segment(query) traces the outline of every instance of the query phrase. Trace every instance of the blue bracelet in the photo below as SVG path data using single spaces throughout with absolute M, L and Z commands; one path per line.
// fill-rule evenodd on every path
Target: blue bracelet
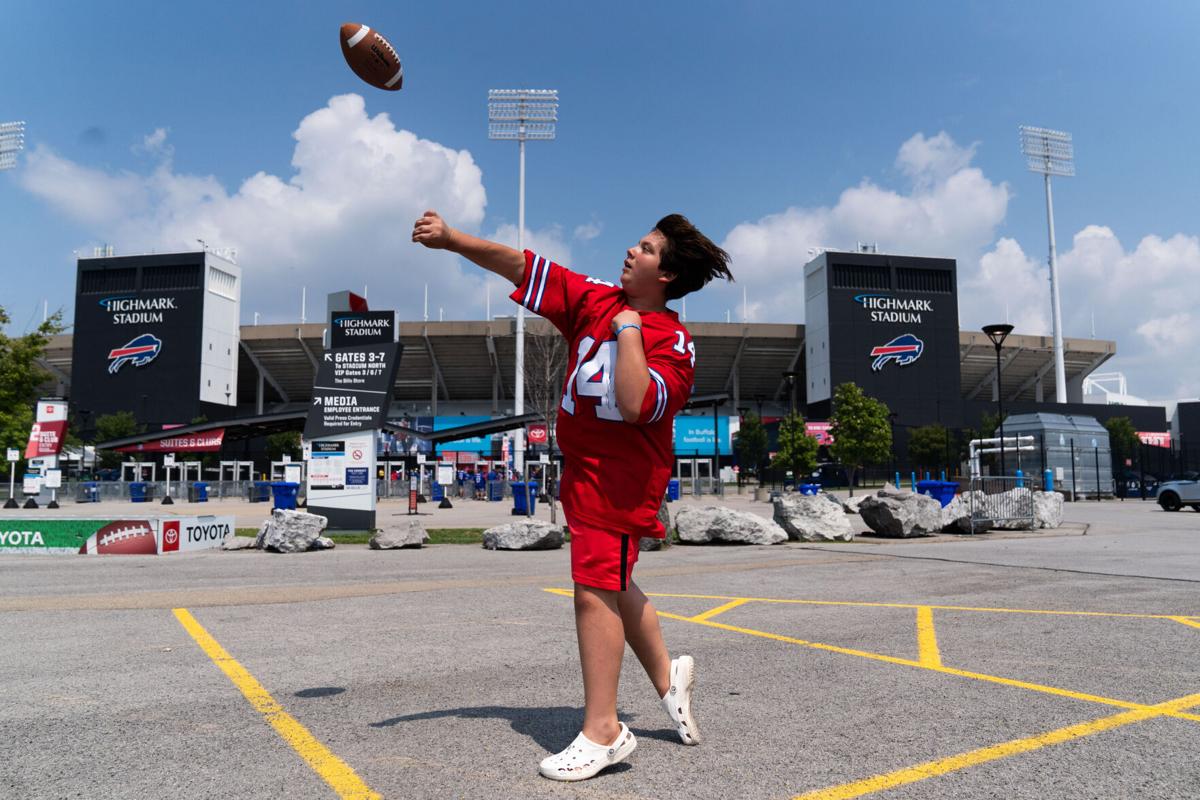
M 619 338 L 620 333 L 627 328 L 632 328 L 641 331 L 641 326 L 637 324 L 631 323 L 627 323 L 618 327 L 614 335 Z

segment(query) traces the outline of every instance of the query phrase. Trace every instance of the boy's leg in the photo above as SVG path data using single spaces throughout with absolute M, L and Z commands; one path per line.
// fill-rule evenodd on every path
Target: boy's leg
M 596 588 L 576 583 L 574 597 L 577 633 L 585 696 L 585 711 L 582 733 L 591 741 L 600 744 L 611 744 L 621 733 L 616 711 L 617 691 L 625 641 L 621 614 L 618 607 L 618 592 Z
M 617 600 L 624 629 L 624 636 L 649 676 L 659 696 L 664 696 L 670 689 L 670 659 L 663 637 L 655 608 L 645 595 L 633 581 L 629 581 L 627 590 L 618 594 Z

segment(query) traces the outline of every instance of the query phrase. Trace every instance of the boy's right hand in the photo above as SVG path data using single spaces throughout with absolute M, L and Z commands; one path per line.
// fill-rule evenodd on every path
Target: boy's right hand
M 413 224 L 412 241 L 433 249 L 448 249 L 451 240 L 452 230 L 434 210 L 427 210 L 420 219 Z

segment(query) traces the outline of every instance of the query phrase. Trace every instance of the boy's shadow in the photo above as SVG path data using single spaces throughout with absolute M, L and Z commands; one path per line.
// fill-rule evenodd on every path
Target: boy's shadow
M 581 708 L 560 706 L 539 708 L 495 706 L 482 706 L 430 711 L 394 717 L 368 724 L 374 728 L 390 727 L 401 723 L 452 717 L 468 719 L 506 719 L 516 733 L 530 738 L 549 753 L 559 752 L 573 740 L 582 727 L 583 712 Z M 660 729 L 652 730 L 629 727 L 636 737 L 678 743 L 679 739 L 674 729 Z M 627 724 L 638 715 L 628 714 L 623 716 Z

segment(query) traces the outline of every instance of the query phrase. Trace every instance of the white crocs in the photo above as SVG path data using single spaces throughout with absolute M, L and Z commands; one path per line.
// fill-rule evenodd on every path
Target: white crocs
M 620 733 L 612 745 L 602 745 L 591 741 L 581 733 L 576 738 L 565 750 L 544 759 L 539 766 L 539 773 L 544 777 L 561 781 L 577 781 L 591 778 L 604 769 L 625 760 L 636 749 L 636 739 L 624 723 L 620 723 Z
M 670 672 L 670 689 L 662 699 L 663 706 L 675 724 L 680 739 L 686 745 L 696 745 L 700 743 L 700 733 L 691 709 L 692 692 L 695 679 L 695 666 L 693 658 L 685 655 L 671 661 Z

